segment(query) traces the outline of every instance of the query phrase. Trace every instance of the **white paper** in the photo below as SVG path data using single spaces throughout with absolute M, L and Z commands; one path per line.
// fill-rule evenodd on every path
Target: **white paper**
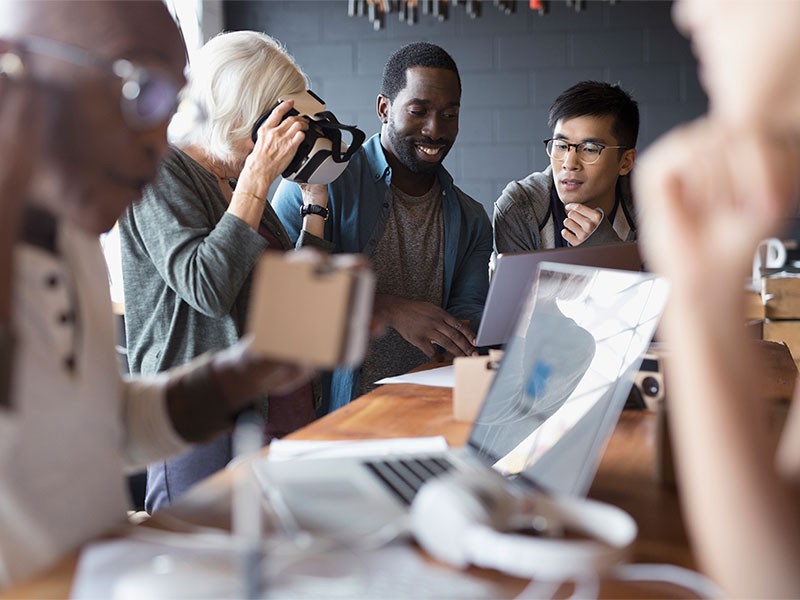
M 349 456 L 367 456 L 442 452 L 448 448 L 447 440 L 441 435 L 431 437 L 407 438 L 386 438 L 366 440 L 342 440 L 326 441 L 304 440 L 289 440 L 277 439 L 272 441 L 269 446 L 268 459 L 274 461 L 304 458 L 327 458 Z
M 455 384 L 455 373 L 453 364 L 443 367 L 391 377 L 387 377 L 374 383 L 379 384 L 400 384 L 398 383 L 423 385 L 437 387 L 442 387 L 453 388 Z

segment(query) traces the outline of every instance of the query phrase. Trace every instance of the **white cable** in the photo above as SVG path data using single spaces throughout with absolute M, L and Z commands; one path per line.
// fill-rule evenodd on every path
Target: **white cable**
M 600 585 L 599 578 L 596 573 L 587 573 L 587 574 L 574 582 L 574 590 L 568 599 L 582 600 L 597 599 L 599 596 Z
M 515 598 L 515 600 L 536 600 L 553 599 L 562 586 L 567 583 L 572 583 L 574 588 L 571 594 L 567 596 L 567 600 L 592 600 L 598 598 L 599 594 L 599 579 L 595 573 L 588 573 L 577 580 L 532 580 Z
M 531 580 L 525 588 L 516 596 L 516 600 L 529 600 L 552 599 L 562 584 L 563 582 L 559 581 L 545 580 Z
M 713 581 L 696 571 L 674 565 L 663 564 L 628 564 L 619 566 L 613 573 L 614 578 L 624 581 L 649 582 L 663 582 L 672 584 L 692 591 L 702 598 L 717 599 L 726 597 L 725 593 Z

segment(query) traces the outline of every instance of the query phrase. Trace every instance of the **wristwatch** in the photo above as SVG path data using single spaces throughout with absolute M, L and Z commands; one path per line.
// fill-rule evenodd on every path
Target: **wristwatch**
M 304 217 L 307 215 L 317 215 L 322 216 L 323 220 L 327 220 L 329 216 L 329 208 L 320 206 L 317 205 L 310 204 L 301 206 L 300 211 L 301 216 Z

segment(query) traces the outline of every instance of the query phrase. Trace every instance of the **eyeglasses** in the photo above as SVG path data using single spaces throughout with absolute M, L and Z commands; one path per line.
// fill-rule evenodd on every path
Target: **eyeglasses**
M 166 72 L 155 68 L 146 67 L 125 59 L 108 60 L 97 56 L 81 48 L 45 38 L 33 36 L 25 36 L 21 41 L 22 50 L 62 60 L 81 66 L 98 68 L 121 80 L 121 105 L 123 117 L 128 125 L 137 130 L 147 130 L 167 122 L 174 114 L 178 105 L 178 95 L 182 87 L 176 79 Z
M 569 143 L 564 140 L 558 139 L 548 139 L 544 141 L 547 155 L 552 159 L 561 161 L 566 159 L 570 148 L 574 148 L 578 159 L 584 164 L 592 164 L 598 161 L 603 150 L 608 149 L 617 149 L 621 148 L 628 149 L 631 147 L 622 145 L 608 146 L 593 142 L 584 142 L 576 144 Z

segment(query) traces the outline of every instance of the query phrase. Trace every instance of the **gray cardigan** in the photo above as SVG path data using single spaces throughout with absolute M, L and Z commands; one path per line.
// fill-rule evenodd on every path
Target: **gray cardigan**
M 494 204 L 493 220 L 494 244 L 495 253 L 528 251 L 554 247 L 554 234 L 550 210 L 550 191 L 553 185 L 552 169 L 549 165 L 544 172 L 534 172 L 521 181 L 511 181 Z M 634 225 L 626 240 L 620 240 L 609 221 L 605 218 L 584 244 L 603 244 L 636 239 L 636 230 Z M 635 218 L 634 204 L 630 184 L 630 176 L 623 176 L 619 180 L 622 201 L 625 212 Z
M 258 257 L 268 246 L 266 239 L 238 218 L 226 212 L 228 205 L 218 186 L 216 178 L 181 150 L 174 147 L 161 164 L 157 180 L 145 189 L 143 199 L 128 208 L 119 221 L 125 301 L 128 359 L 132 373 L 152 374 L 182 364 L 207 351 L 224 348 L 236 342 L 244 331 L 252 270 Z M 281 243 L 282 251 L 294 245 L 268 202 L 261 220 Z M 306 235 L 298 243 L 313 244 Z

